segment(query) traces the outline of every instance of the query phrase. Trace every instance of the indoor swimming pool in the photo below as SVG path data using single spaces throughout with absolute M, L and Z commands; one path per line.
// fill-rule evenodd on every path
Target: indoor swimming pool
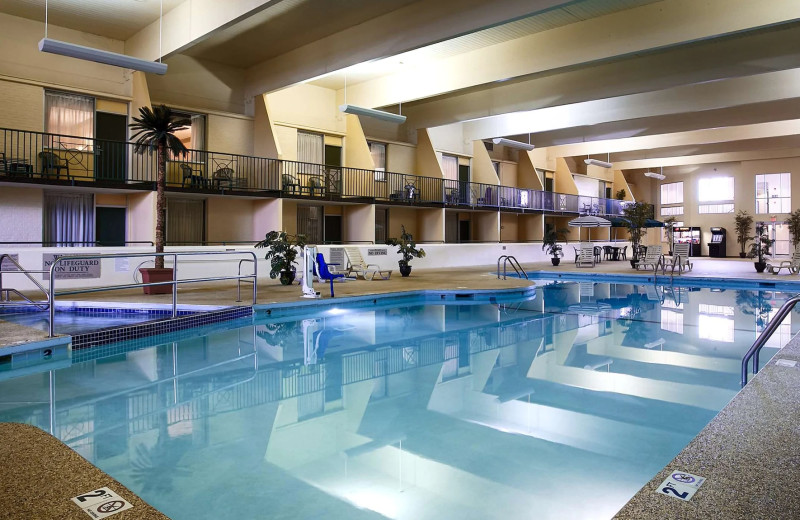
M 158 336 L 148 346 L 133 342 L 102 353 L 75 351 L 72 364 L 18 376 L 12 371 L 0 372 L 0 420 L 29 423 L 45 429 L 174 520 L 282 518 L 303 519 L 608 519 L 683 448 L 738 392 L 741 357 L 789 294 L 783 292 L 584 282 L 539 280 L 533 297 L 495 303 L 477 300 L 440 302 L 405 300 L 399 305 L 369 299 L 355 306 L 319 308 L 312 314 L 259 313 L 243 326 L 198 330 L 189 337 Z M 800 328 L 798 314 L 792 312 L 762 352 L 762 364 Z

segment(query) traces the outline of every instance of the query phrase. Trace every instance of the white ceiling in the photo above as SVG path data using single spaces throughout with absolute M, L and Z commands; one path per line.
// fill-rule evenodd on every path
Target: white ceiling
M 47 0 L 48 22 L 63 27 L 124 41 L 140 30 L 159 18 L 161 0 Z M 45 22 L 45 0 L 0 0 L 0 12 L 15 16 Z M 163 0 L 164 14 L 184 1 L 184 0 Z
M 661 0 L 584 0 L 514 21 L 465 35 L 391 57 L 361 64 L 317 78 L 310 83 L 326 88 L 339 89 L 344 88 L 345 78 L 350 85 L 397 72 L 403 67 L 418 65 L 435 60 L 443 59 L 485 47 L 509 41 L 577 22 L 653 3 Z

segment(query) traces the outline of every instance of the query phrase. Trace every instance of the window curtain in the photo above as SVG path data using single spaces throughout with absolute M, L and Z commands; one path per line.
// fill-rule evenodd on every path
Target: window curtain
M 383 143 L 371 142 L 370 141 L 369 146 L 370 153 L 375 167 L 375 181 L 386 181 L 386 151 L 387 145 Z
M 55 246 L 92 246 L 95 238 L 94 198 L 92 194 L 58 193 L 45 193 L 44 204 L 43 241 Z M 91 242 L 87 244 L 80 244 L 76 242 Z
M 442 167 L 444 178 L 449 180 L 458 181 L 458 158 L 454 156 L 446 155 L 442 155 Z
M 191 115 L 191 138 L 190 147 L 195 150 L 206 150 L 205 125 L 205 115 Z
M 169 245 L 202 245 L 204 238 L 204 201 L 193 199 L 167 198 L 167 226 L 166 240 Z
M 320 244 L 323 242 L 322 231 L 322 225 L 323 208 L 320 206 L 297 206 L 297 227 L 298 233 L 306 236 L 307 244 Z
M 90 97 L 70 94 L 45 91 L 45 131 L 49 133 L 73 136 L 85 139 L 54 137 L 51 147 L 65 149 L 76 148 L 80 150 L 86 150 L 91 148 L 91 140 L 94 136 L 94 98 Z
M 309 173 L 317 175 L 321 174 L 321 170 L 322 166 L 315 165 L 322 165 L 324 161 L 324 141 L 322 135 L 298 131 L 297 136 L 297 142 L 298 146 L 297 153 L 297 160 L 302 163 L 311 163 L 311 165 L 304 164 L 299 166 L 301 172 L 305 173 Z

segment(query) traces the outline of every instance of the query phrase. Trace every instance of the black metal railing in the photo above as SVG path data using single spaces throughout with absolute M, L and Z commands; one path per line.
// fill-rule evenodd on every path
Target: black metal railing
M 367 202 L 381 202 L 515 210 L 531 210 L 560 213 L 588 213 L 600 215 L 621 215 L 623 201 L 515 187 L 374 170 L 335 166 L 199 150 L 189 150 L 185 155 L 168 157 L 166 168 L 167 187 L 207 191 L 268 191 L 284 197 L 303 197 L 325 200 L 353 199 Z M 133 143 L 110 141 L 57 134 L 0 128 L 0 174 L 7 179 L 43 179 L 49 181 L 74 183 L 78 181 L 107 184 L 139 184 L 146 189 L 152 189 L 157 179 L 157 160 L 155 152 L 135 153 Z

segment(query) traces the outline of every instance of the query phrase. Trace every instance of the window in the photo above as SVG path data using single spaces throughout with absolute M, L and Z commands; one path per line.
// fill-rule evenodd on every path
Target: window
M 493 168 L 499 180 L 500 176 L 500 162 L 498 161 L 494 161 L 493 159 L 492 164 Z
M 457 181 L 458 179 L 458 158 L 455 156 L 443 154 L 442 157 L 442 167 L 445 180 L 446 179 Z
M 661 309 L 661 329 L 664 330 L 681 334 L 684 332 L 683 315 L 682 313 L 666 309 Z
M 734 200 L 734 177 L 712 177 L 699 179 L 698 184 L 698 200 L 701 202 L 730 201 Z
M 755 187 L 756 195 L 756 214 L 762 214 L 789 213 L 792 211 L 791 206 L 791 185 L 789 173 L 779 173 L 777 174 L 762 174 L 756 175 L 756 183 Z
M 380 182 L 386 181 L 386 158 L 387 146 L 385 143 L 373 142 L 368 142 L 369 149 L 371 154 L 375 169 L 374 180 Z
M 43 225 L 43 241 L 54 246 L 92 246 L 95 239 L 94 199 L 92 194 L 45 192 L 44 198 Z M 70 244 L 74 242 L 90 242 L 90 244 L 82 243 Z
M 728 204 L 707 204 L 698 206 L 698 213 L 703 214 L 715 214 L 734 213 L 734 204 L 730 203 Z
M 660 187 L 661 191 L 661 205 L 672 204 L 683 204 L 683 182 L 662 184 Z
M 698 311 L 698 338 L 731 343 L 734 341 L 734 308 L 729 306 L 723 306 L 703 304 L 699 304 Z
M 205 123 L 206 119 L 204 115 L 187 113 L 173 110 L 174 117 L 189 120 L 190 124 L 177 128 L 174 133 L 182 143 L 188 150 L 195 150 L 202 151 L 206 149 L 205 130 Z M 205 162 L 202 154 L 197 154 L 191 153 L 186 156 L 176 157 L 169 151 L 170 159 L 185 162 L 189 162 L 200 163 Z
M 323 210 L 322 206 L 297 206 L 297 232 L 306 236 L 307 243 L 312 244 L 323 244 L 323 233 L 322 227 L 323 217 Z
M 387 235 L 386 231 L 388 226 L 389 218 L 389 208 L 375 208 L 375 244 L 384 244 L 387 239 Z
M 170 197 L 167 200 L 167 215 L 166 240 L 169 245 L 202 245 L 204 238 L 204 201 L 196 199 L 185 199 Z
M 675 206 L 671 207 L 661 207 L 661 216 L 666 216 L 683 215 L 684 211 L 684 206 Z
M 58 149 L 67 149 L 90 150 L 93 136 L 94 136 L 94 98 L 73 94 L 45 91 L 45 132 L 60 135 L 54 138 L 51 147 Z M 76 136 L 71 138 L 62 136 Z
M 321 175 L 322 171 L 321 168 L 324 161 L 324 139 L 323 135 L 299 131 L 297 133 L 297 160 L 304 164 L 298 165 L 300 173 L 309 173 L 317 175 Z

